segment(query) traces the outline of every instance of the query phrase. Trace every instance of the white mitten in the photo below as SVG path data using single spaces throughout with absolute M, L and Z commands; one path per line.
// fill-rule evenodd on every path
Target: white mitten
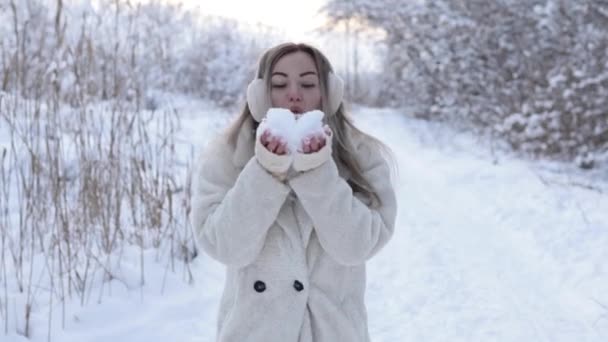
M 305 153 L 299 149 L 294 155 L 293 166 L 294 170 L 302 172 L 314 169 L 320 166 L 324 163 L 331 158 L 332 152 L 332 138 L 333 134 L 327 127 L 324 131 L 325 138 L 326 140 L 325 144 L 319 151 L 311 153 Z
M 268 171 L 276 176 L 280 177 L 286 173 L 291 165 L 293 160 L 293 154 L 289 152 L 283 155 L 279 155 L 268 150 L 261 142 L 261 136 L 268 128 L 265 119 L 260 124 L 256 132 L 256 139 L 254 151 L 255 151 L 255 156 L 259 163 Z M 277 136 L 276 132 L 272 132 L 274 136 Z

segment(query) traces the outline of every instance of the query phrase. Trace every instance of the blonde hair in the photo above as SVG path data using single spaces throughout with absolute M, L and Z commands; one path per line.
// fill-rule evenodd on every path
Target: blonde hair
M 394 171 L 395 169 L 394 159 L 389 148 L 377 139 L 363 132 L 355 126 L 351 117 L 346 112 L 342 103 L 334 114 L 325 116 L 326 123 L 332 131 L 334 136 L 333 143 L 333 157 L 336 162 L 342 163 L 351 173 L 350 178 L 346 181 L 354 192 L 359 192 L 371 201 L 374 206 L 380 205 L 380 199 L 370 182 L 365 178 L 356 154 L 352 138 L 356 135 L 376 147 L 375 151 L 382 154 Z M 328 113 L 328 101 L 323 100 L 328 98 L 327 85 L 328 74 L 334 71 L 328 59 L 316 48 L 307 44 L 283 43 L 267 50 L 260 59 L 256 77 L 264 79 L 268 90 L 270 87 L 270 75 L 278 60 L 284 56 L 296 52 L 304 52 L 311 56 L 316 66 L 319 77 L 323 112 Z M 257 129 L 258 123 L 254 120 L 248 105 L 246 104 L 241 113 L 228 129 L 226 134 L 230 143 L 235 147 L 238 135 L 244 124 L 251 122 L 253 129 Z

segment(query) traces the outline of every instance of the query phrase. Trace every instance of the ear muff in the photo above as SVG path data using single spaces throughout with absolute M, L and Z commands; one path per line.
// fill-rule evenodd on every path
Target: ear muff
M 261 122 L 265 116 L 268 110 L 271 106 L 271 103 L 269 95 L 266 90 L 266 85 L 263 79 L 259 78 L 256 78 L 248 85 L 246 94 L 248 107 L 254 118 L 257 122 Z
M 256 78 L 248 85 L 246 94 L 248 107 L 255 120 L 259 122 L 265 117 L 268 110 L 271 106 L 271 102 L 270 97 L 266 89 L 266 85 L 263 79 L 259 78 Z M 328 108 L 330 112 L 325 114 L 329 116 L 335 114 L 343 100 L 344 90 L 344 82 L 340 77 L 332 72 L 328 74 L 327 90 L 328 92 Z
M 343 100 L 344 92 L 344 83 L 342 79 L 337 75 L 332 72 L 330 72 L 328 76 L 328 107 L 331 113 L 325 113 L 329 116 L 334 115 L 337 111 L 341 104 Z

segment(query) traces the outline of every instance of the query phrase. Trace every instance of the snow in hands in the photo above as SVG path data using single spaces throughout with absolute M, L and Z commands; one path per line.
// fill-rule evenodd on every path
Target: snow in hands
M 310 111 L 299 115 L 295 115 L 289 110 L 281 108 L 270 108 L 265 118 L 260 125 L 260 129 L 269 131 L 274 136 L 278 136 L 287 142 L 287 146 L 290 154 L 296 151 L 302 152 L 302 142 L 304 138 L 316 135 L 324 135 L 325 131 L 322 120 L 324 116 L 323 112 L 319 110 Z

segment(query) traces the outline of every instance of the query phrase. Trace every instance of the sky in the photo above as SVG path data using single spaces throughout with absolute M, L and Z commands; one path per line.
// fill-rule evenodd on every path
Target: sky
M 318 13 L 328 0 L 305 0 L 297 1 L 273 0 L 166 0 L 177 3 L 181 3 L 187 7 L 198 8 L 203 13 L 234 19 L 252 25 L 262 24 L 276 28 L 277 32 L 282 34 L 287 41 L 309 43 L 321 49 L 328 57 L 338 72 L 345 70 L 346 61 L 352 57 L 350 50 L 346 48 L 344 38 L 341 34 L 326 35 L 322 37 L 314 33 L 314 30 L 321 26 L 325 21 L 325 17 Z M 362 38 L 360 41 L 361 47 L 359 51 L 360 69 L 378 70 L 379 66 L 372 43 L 365 43 Z
M 310 32 L 323 23 L 323 17 L 317 14 L 318 10 L 326 3 L 326 0 L 287 1 L 283 0 L 207 0 L 171 0 L 175 2 L 180 2 L 187 6 L 198 7 L 204 12 L 211 14 L 235 19 L 245 23 L 254 24 L 261 23 L 283 29 L 289 39 L 297 41 L 307 41 L 314 40 L 314 36 Z

